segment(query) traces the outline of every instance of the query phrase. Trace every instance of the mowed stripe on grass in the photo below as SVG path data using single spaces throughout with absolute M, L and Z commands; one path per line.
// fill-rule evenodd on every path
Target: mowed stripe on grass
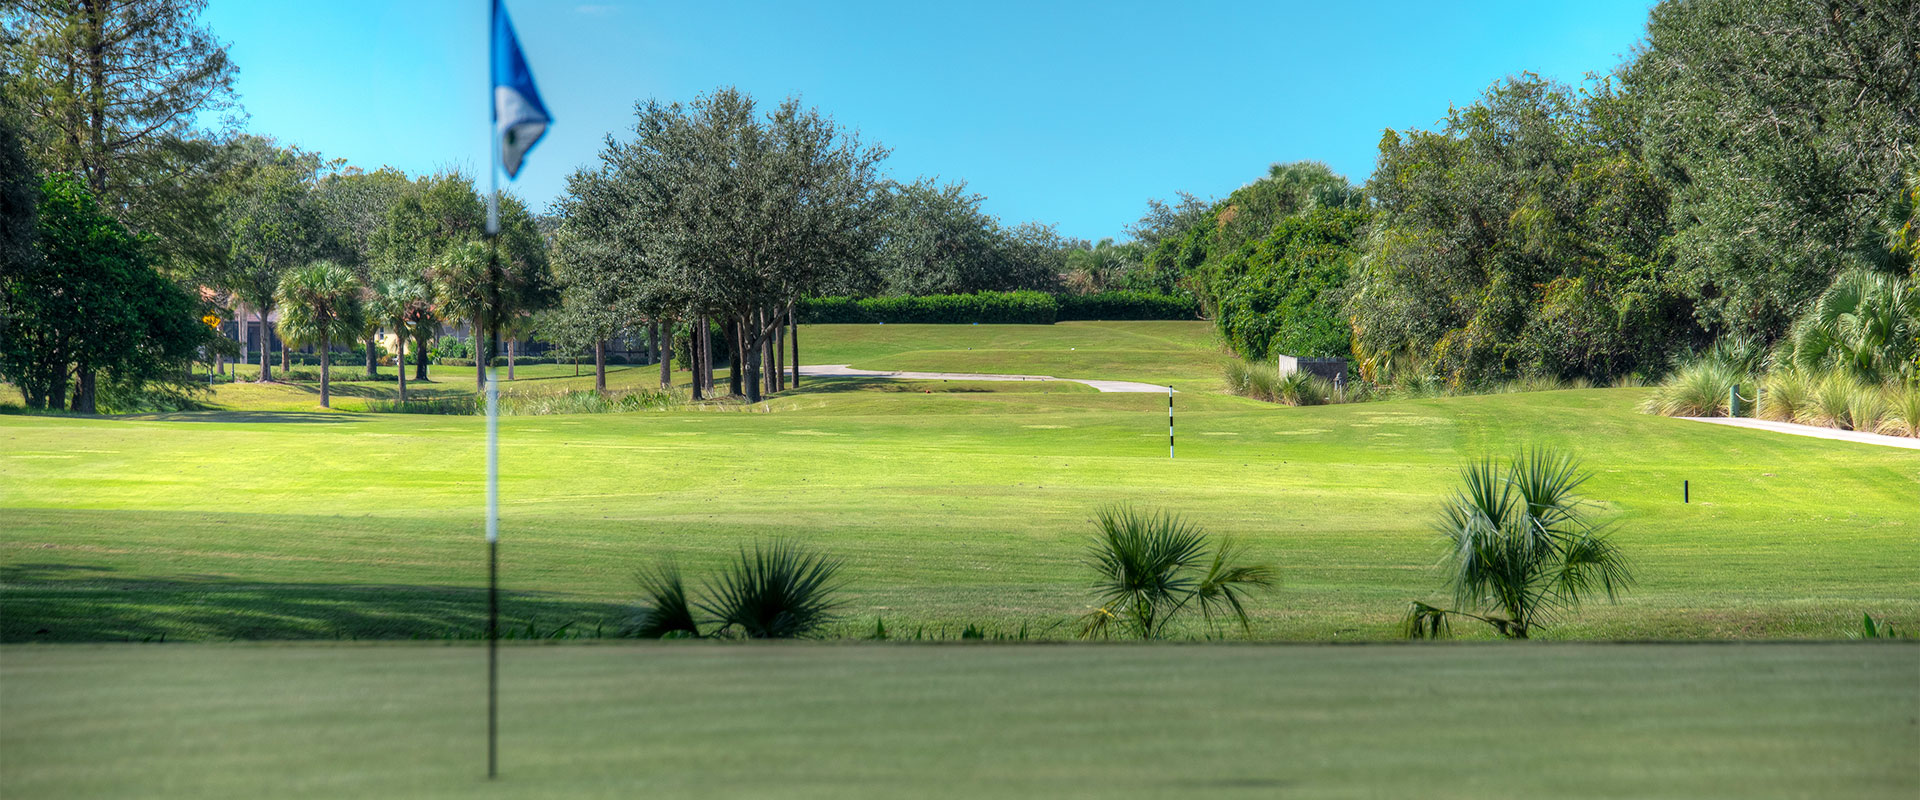
M 501 779 L 484 781 L 483 650 L 461 646 L 12 646 L 0 648 L 1 794 L 8 797 L 911 797 L 1477 797 L 1906 798 L 1920 790 L 1920 653 L 1913 644 L 1300 646 L 686 645 L 509 647 L 502 652 Z

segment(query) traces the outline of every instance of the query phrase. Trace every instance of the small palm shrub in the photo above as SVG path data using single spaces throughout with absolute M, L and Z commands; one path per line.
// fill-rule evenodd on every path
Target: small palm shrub
M 1735 383 L 1741 382 L 1742 374 L 1729 365 L 1713 359 L 1702 359 L 1685 366 L 1657 388 L 1648 398 L 1643 407 L 1648 412 L 1669 416 L 1688 417 L 1725 416 L 1728 409 L 1729 392 Z
M 718 634 L 736 633 L 749 638 L 793 638 L 808 635 L 834 618 L 834 610 L 841 604 L 834 596 L 841 586 L 836 577 L 843 564 L 839 558 L 824 556 L 791 541 L 776 541 L 769 544 L 756 544 L 750 553 L 745 547 L 720 575 L 699 608 L 719 620 Z
M 835 619 L 834 611 L 842 604 L 836 596 L 843 584 L 837 579 L 844 562 L 789 541 L 778 540 L 740 549 L 736 558 L 728 563 L 698 599 L 689 592 L 677 564 L 669 560 L 637 573 L 641 598 L 640 609 L 627 633 L 644 638 L 735 636 L 756 639 L 808 637 Z M 714 627 L 703 633 L 695 610 L 704 613 Z
M 637 576 L 643 600 L 643 606 L 630 632 L 637 637 L 654 639 L 678 636 L 697 637 L 701 635 L 680 571 L 676 563 L 669 560 L 648 569 L 643 569 Z
M 1128 506 L 1113 506 L 1096 511 L 1097 536 L 1089 554 L 1101 605 L 1083 618 L 1081 638 L 1108 637 L 1116 628 L 1143 639 L 1160 638 L 1183 612 L 1197 608 L 1210 630 L 1219 622 L 1237 621 L 1244 632 L 1250 627 L 1246 604 L 1251 591 L 1269 588 L 1275 583 L 1275 570 L 1265 563 L 1242 564 L 1247 548 L 1228 539 L 1213 545 L 1205 531 L 1169 513 L 1140 511 Z
M 1758 416 L 1765 419 L 1790 422 L 1798 419 L 1802 411 L 1810 405 L 1814 382 L 1805 372 L 1791 367 L 1772 371 L 1761 383 L 1761 393 Z
M 1588 519 L 1589 505 L 1576 492 L 1589 477 L 1570 454 L 1535 448 L 1502 465 L 1488 459 L 1470 463 L 1461 470 L 1462 485 L 1443 506 L 1437 526 L 1448 549 L 1444 565 L 1455 608 L 1451 609 L 1413 601 L 1402 627 L 1408 638 L 1437 638 L 1449 632 L 1449 618 L 1460 617 L 1484 622 L 1505 638 L 1524 639 L 1561 611 L 1576 609 L 1587 598 L 1599 593 L 1612 600 L 1632 582 L 1625 558 L 1611 540 L 1606 528 Z

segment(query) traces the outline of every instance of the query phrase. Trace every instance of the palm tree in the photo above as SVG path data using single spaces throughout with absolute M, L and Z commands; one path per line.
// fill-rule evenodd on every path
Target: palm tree
M 333 340 L 351 340 L 362 330 L 364 325 L 359 283 L 351 271 L 333 262 L 323 260 L 289 272 L 281 279 L 275 296 L 284 310 L 279 324 L 281 339 L 302 344 L 317 344 L 321 355 L 320 402 L 322 407 L 330 407 L 330 345 Z
M 1920 293 L 1903 277 L 1855 268 L 1841 274 L 1794 326 L 1781 354 L 1793 365 L 1815 370 L 1840 367 L 1862 380 L 1873 382 L 1913 375 L 1916 352 L 1916 339 L 1920 339 Z
M 1227 539 L 1209 551 L 1208 535 L 1201 529 L 1165 512 L 1143 512 L 1124 505 L 1100 509 L 1095 516 L 1100 532 L 1091 551 L 1092 564 L 1098 576 L 1095 585 L 1104 603 L 1083 618 L 1082 637 L 1106 636 L 1116 623 L 1139 637 L 1149 639 L 1163 636 L 1168 625 L 1184 610 L 1197 606 L 1210 626 L 1218 619 L 1234 618 L 1245 631 L 1251 626 L 1245 607 L 1246 596 L 1252 589 L 1272 587 L 1276 571 L 1267 564 L 1239 564 L 1246 548 Z
M 1613 600 L 1632 580 L 1624 557 L 1608 537 L 1605 528 L 1586 519 L 1588 504 L 1574 493 L 1589 477 L 1571 455 L 1538 448 L 1518 456 L 1504 467 L 1487 458 L 1462 468 L 1463 485 L 1444 506 L 1438 526 L 1449 548 L 1445 563 L 1456 609 L 1446 609 L 1414 601 L 1403 627 L 1409 638 L 1436 638 L 1447 632 L 1449 616 L 1472 618 L 1489 624 L 1504 638 L 1523 639 L 1560 610 L 1577 608 L 1584 599 L 1598 592 Z
M 443 318 L 468 320 L 471 326 L 475 355 L 477 390 L 484 392 L 488 355 L 482 342 L 487 333 L 485 327 L 492 296 L 497 290 L 490 285 L 488 252 L 485 244 L 477 240 L 450 247 L 435 264 L 431 272 L 437 309 Z
M 398 351 L 396 359 L 398 378 L 398 395 L 400 403 L 406 403 L 407 382 L 406 346 L 414 325 L 424 324 L 431 314 L 431 293 L 423 283 L 407 278 L 395 278 L 381 283 L 371 297 L 367 315 L 376 327 L 385 326 L 394 329 Z

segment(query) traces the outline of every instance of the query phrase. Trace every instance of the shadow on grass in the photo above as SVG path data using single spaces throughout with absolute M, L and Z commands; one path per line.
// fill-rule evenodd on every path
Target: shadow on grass
M 220 576 L 182 575 L 164 579 L 118 577 L 110 567 L 58 563 L 26 563 L 0 567 L 0 643 L 128 641 L 340 639 L 416 639 L 479 638 L 485 633 L 486 587 L 357 584 L 251 582 Z M 524 638 L 617 636 L 633 613 L 630 607 L 615 603 L 581 601 L 545 592 L 501 591 L 502 636 Z
M 238 423 L 345 423 L 360 421 L 355 415 L 348 413 L 305 412 L 289 411 L 248 411 L 213 410 L 136 414 L 119 418 L 140 421 Z

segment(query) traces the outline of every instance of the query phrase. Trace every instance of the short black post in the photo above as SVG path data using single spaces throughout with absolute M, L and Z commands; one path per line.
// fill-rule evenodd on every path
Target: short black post
M 1683 479 L 1683 504 L 1687 504 L 1690 503 L 1690 489 L 1689 482 Z

